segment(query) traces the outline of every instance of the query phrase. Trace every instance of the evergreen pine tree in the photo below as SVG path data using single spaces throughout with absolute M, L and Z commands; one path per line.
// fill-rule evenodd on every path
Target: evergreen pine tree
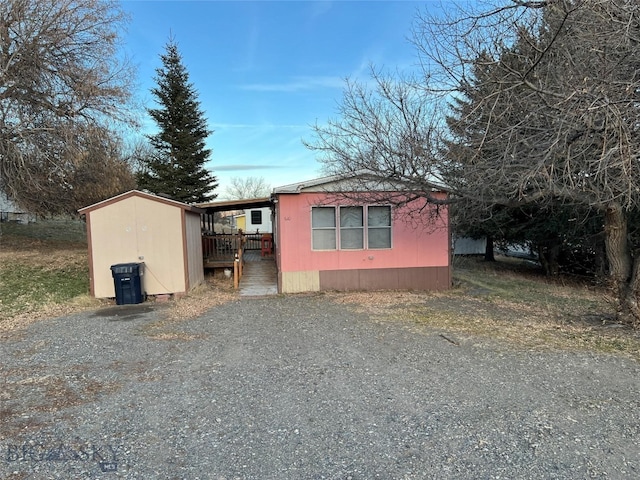
M 155 80 L 158 86 L 151 90 L 160 108 L 148 109 L 150 115 L 159 127 L 159 133 L 147 136 L 154 150 L 154 154 L 145 160 L 144 168 L 138 175 L 138 186 L 159 194 L 165 194 L 176 200 L 188 203 L 209 201 L 218 196 L 212 192 L 218 186 L 216 177 L 204 167 L 212 151 L 205 146 L 206 138 L 210 134 L 193 85 L 189 81 L 189 77 L 175 42 L 171 40 L 167 43 L 165 55 L 161 55 L 163 67 L 157 69 Z

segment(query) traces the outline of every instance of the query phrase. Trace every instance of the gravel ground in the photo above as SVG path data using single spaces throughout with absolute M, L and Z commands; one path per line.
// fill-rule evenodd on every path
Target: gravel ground
M 401 322 L 378 322 L 320 295 L 242 299 L 214 308 L 198 319 L 161 325 L 163 336 L 149 326 L 164 314 L 160 305 L 123 306 L 36 323 L 18 336 L 0 341 L 0 448 L 0 478 L 268 479 L 559 478 L 638 478 L 640 474 L 640 366 L 633 360 L 580 353 L 519 351 L 497 344 L 462 338 L 456 345 L 436 331 L 417 334 Z

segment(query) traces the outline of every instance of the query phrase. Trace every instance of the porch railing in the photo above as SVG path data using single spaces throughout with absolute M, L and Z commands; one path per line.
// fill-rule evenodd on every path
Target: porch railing
M 244 242 L 244 235 L 234 234 L 216 234 L 212 235 L 203 235 L 202 239 L 203 245 L 203 257 L 210 259 L 216 259 L 220 260 L 227 259 L 233 259 L 235 254 Z
M 261 250 L 261 239 L 266 234 L 260 233 L 256 234 L 254 233 L 252 234 L 244 234 L 245 240 L 244 246 L 245 250 Z
M 203 258 L 205 267 L 210 268 L 233 268 L 234 283 L 234 287 L 238 288 L 243 272 L 243 254 L 245 247 L 245 235 L 237 234 L 215 234 L 213 235 L 203 235 L 202 240 Z
M 212 269 L 221 268 L 233 270 L 234 280 L 234 285 L 237 289 L 243 273 L 244 260 L 243 257 L 244 252 L 248 250 L 263 251 L 263 237 L 270 234 L 261 234 L 203 234 L 202 239 L 203 260 L 205 268 Z M 273 252 L 272 251 L 273 246 L 272 242 L 269 253 Z

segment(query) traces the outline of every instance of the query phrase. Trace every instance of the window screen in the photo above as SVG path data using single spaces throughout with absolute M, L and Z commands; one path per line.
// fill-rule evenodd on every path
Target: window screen
M 315 250 L 336 250 L 336 224 L 335 207 L 312 207 L 312 248 Z
M 391 210 L 389 206 L 369 206 L 368 209 L 367 221 L 368 229 L 367 233 L 368 239 L 368 248 L 373 249 L 378 249 L 391 248 Z
M 364 248 L 364 226 L 363 207 L 359 206 L 351 206 L 347 207 L 340 207 L 340 249 L 360 249 Z

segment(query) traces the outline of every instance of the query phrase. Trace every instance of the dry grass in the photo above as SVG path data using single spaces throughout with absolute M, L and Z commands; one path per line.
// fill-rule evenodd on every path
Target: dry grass
M 87 294 L 83 294 L 73 298 L 65 303 L 49 302 L 36 305 L 31 305 L 29 311 L 7 316 L 0 316 L 0 339 L 10 336 L 14 336 L 14 332 L 24 328 L 35 322 L 68 315 L 88 310 L 96 309 L 105 304 L 105 302 L 93 298 Z
M 7 336 L 11 332 L 24 327 L 35 321 L 98 307 L 101 303 L 88 295 L 89 283 L 87 257 L 87 247 L 82 236 L 82 230 L 77 222 L 57 221 L 28 225 L 3 224 L 0 240 L 0 336 Z
M 179 332 L 179 325 L 187 320 L 197 318 L 212 308 L 237 299 L 239 294 L 233 287 L 233 280 L 219 273 L 215 275 L 210 274 L 205 278 L 205 282 L 192 290 L 187 295 L 173 301 L 171 307 L 164 312 L 162 318 L 143 327 L 143 333 L 151 338 L 158 340 L 193 340 L 202 336 Z
M 543 277 L 525 263 L 505 258 L 494 264 L 462 258 L 455 265 L 455 288 L 447 292 L 433 293 L 401 292 L 366 292 L 326 295 L 334 301 L 368 313 L 377 320 L 402 322 L 416 332 L 437 331 L 456 341 L 471 341 L 475 338 L 492 339 L 523 348 L 588 350 L 627 355 L 640 360 L 640 338 L 638 332 L 616 324 L 604 290 L 566 279 L 550 280 Z M 4 225 L 0 241 L 0 338 L 15 335 L 15 331 L 35 321 L 95 308 L 105 303 L 88 296 L 87 248 L 80 225 L 61 222 L 47 224 L 43 223 L 33 226 L 20 226 L 9 232 Z M 145 325 L 142 333 L 158 340 L 175 339 L 190 340 L 198 337 L 180 330 L 180 324 L 201 315 L 209 309 L 239 298 L 230 281 L 221 275 L 208 276 L 205 283 L 171 304 L 159 320 Z
M 68 368 L 63 374 L 45 373 L 45 367 L 35 366 L 5 369 L 0 367 L 0 378 L 4 386 L 0 393 L 0 399 L 5 407 L 0 409 L 0 419 L 3 423 L 4 428 L 0 434 L 0 438 L 11 436 L 23 435 L 30 431 L 37 431 L 43 426 L 35 419 L 39 412 L 56 412 L 71 407 L 90 403 L 100 396 L 118 391 L 121 387 L 121 383 L 92 379 L 87 375 L 88 367 L 81 365 Z M 19 409 L 10 407 L 9 399 L 29 398 L 28 402 L 21 403 Z
M 512 264 L 508 261 L 495 264 L 488 264 L 467 259 L 463 265 L 458 265 L 455 275 L 455 288 L 446 292 L 427 293 L 409 292 L 361 292 L 329 295 L 333 300 L 367 313 L 380 322 L 402 322 L 413 331 L 425 333 L 440 332 L 447 339 L 456 343 L 472 342 L 478 339 L 498 341 L 516 348 L 595 351 L 602 353 L 622 354 L 640 360 L 640 335 L 629 328 L 615 323 L 605 291 L 585 284 L 566 280 L 549 280 L 518 264 Z
M 87 247 L 82 222 L 67 220 L 40 221 L 31 225 L 3 224 L 0 239 L 0 337 L 15 336 L 15 332 L 36 321 L 67 315 L 85 310 L 96 309 L 108 302 L 90 297 Z M 164 310 L 161 319 L 148 325 L 144 331 L 155 339 L 190 339 L 194 336 L 176 331 L 176 325 L 185 320 L 198 317 L 209 309 L 237 298 L 231 281 L 222 275 L 209 275 L 204 283 L 193 290 L 186 296 L 173 301 L 169 309 Z

